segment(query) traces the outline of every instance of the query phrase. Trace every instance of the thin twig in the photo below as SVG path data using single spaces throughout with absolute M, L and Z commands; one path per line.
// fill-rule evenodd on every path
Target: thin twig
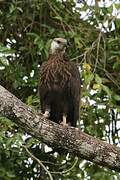
M 73 61 L 78 59 L 84 56 L 84 54 L 80 54 L 82 55 L 79 55 L 69 60 Z
M 78 157 L 75 157 L 75 161 L 72 166 L 73 167 L 71 167 L 68 169 L 64 171 L 63 170 L 63 174 L 67 173 L 72 170 L 73 170 L 76 165 L 78 161 Z
M 97 46 L 97 54 L 96 58 L 95 67 L 93 71 L 94 73 L 95 71 L 98 63 L 99 55 L 100 44 L 101 38 L 101 31 L 99 34 Z
M 23 149 L 24 148 L 31 158 L 38 162 L 39 165 L 43 167 L 43 168 L 47 173 L 49 176 L 50 180 L 53 180 L 53 178 L 51 174 L 40 160 L 33 155 L 28 149 L 25 145 L 22 145 Z
M 106 62 L 107 58 L 106 51 L 106 41 L 104 37 L 105 36 L 102 36 L 104 47 L 104 70 L 106 67 Z
M 42 163 L 49 164 L 57 166 L 59 166 L 59 164 L 57 164 L 47 161 L 41 161 Z
M 56 15 L 56 16 L 61 17 L 57 11 L 56 7 L 57 8 L 58 7 L 54 6 L 53 5 L 49 0 L 47 1 L 49 5 L 49 6 L 51 9 Z M 68 24 L 62 19 L 61 21 L 60 19 L 60 22 L 62 26 L 65 33 L 67 32 L 65 28 L 64 24 L 68 27 L 71 32 L 74 32 L 70 25 Z M 64 23 L 63 24 L 63 22 L 64 22 Z
M 58 172 L 51 172 L 51 174 L 61 174 L 59 175 L 65 174 L 72 170 L 73 170 L 76 165 L 78 161 L 78 157 L 75 157 L 75 161 L 72 166 L 73 167 L 71 167 L 68 169 L 64 171 Z
M 97 69 L 99 69 L 103 71 L 108 78 L 108 79 L 112 81 L 116 86 L 117 87 L 120 89 L 120 85 L 116 82 L 112 75 L 105 69 L 100 67 L 101 66 L 97 66 Z M 96 66 L 92 64 L 91 66 L 94 67 Z M 99 63 L 99 62 L 98 61 L 98 63 Z

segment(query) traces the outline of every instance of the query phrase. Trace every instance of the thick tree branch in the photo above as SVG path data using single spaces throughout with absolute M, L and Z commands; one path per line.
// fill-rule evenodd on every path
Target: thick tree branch
M 84 133 L 71 127 L 67 128 L 62 127 L 62 126 L 48 120 L 43 117 L 42 114 L 40 115 L 29 107 L 23 103 L 17 98 L 0 85 L 0 113 L 13 121 L 13 120 L 27 132 L 39 139 L 43 142 L 53 147 L 63 149 L 61 150 L 66 150 L 71 153 L 78 156 L 96 163 L 100 165 L 108 167 L 117 171 L 120 171 L 120 148 L 113 145 L 111 145 Z

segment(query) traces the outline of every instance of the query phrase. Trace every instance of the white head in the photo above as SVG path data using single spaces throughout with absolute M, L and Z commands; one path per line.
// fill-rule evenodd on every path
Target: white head
M 56 51 L 58 52 L 62 51 L 60 52 L 64 51 L 63 52 L 65 51 L 65 47 L 67 44 L 67 40 L 63 38 L 54 38 L 51 44 L 50 50 L 53 55 Z

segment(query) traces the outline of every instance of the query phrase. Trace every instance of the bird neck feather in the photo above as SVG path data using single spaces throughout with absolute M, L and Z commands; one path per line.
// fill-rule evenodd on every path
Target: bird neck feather
M 57 51 L 54 53 L 49 53 L 49 56 L 48 61 L 49 61 L 53 60 L 51 61 L 55 60 L 56 62 L 56 60 L 60 61 L 64 61 L 64 56 L 65 52 L 61 51 L 62 52 L 57 52 Z
M 50 49 L 50 53 L 49 54 L 53 55 L 60 54 L 64 54 L 66 49 L 66 48 L 65 46 L 62 50 L 58 49 Z

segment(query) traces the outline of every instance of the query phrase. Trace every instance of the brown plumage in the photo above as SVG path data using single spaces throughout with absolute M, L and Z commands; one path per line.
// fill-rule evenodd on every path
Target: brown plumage
M 65 53 L 65 46 L 67 43 L 66 39 L 60 38 L 55 38 L 51 44 L 51 47 L 49 57 L 47 62 L 43 63 L 43 64 L 40 69 L 40 81 L 39 90 L 41 106 L 41 109 L 45 117 L 46 117 L 55 122 L 60 123 L 64 125 L 68 124 L 75 127 L 76 123 L 79 118 L 79 114 L 80 94 L 81 83 L 80 80 L 80 76 L 78 68 L 71 62 L 66 58 Z

